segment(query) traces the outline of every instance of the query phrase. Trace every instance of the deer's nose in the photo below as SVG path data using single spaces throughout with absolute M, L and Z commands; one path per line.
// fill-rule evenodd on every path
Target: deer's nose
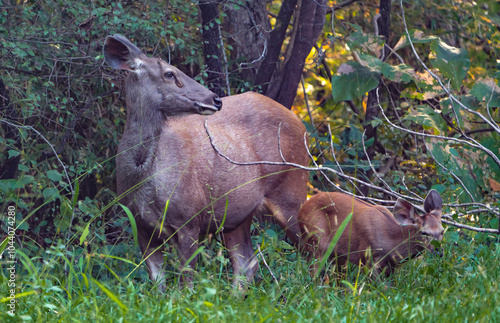
M 215 98 L 214 96 L 213 102 L 216 109 L 217 107 L 217 110 L 221 110 L 222 106 L 222 100 L 217 96 Z

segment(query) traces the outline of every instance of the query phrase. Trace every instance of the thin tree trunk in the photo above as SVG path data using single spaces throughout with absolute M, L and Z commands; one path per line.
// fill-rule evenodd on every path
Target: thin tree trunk
M 282 4 L 273 29 L 270 33 L 267 49 L 267 52 L 264 58 L 256 78 L 256 84 L 261 86 L 263 93 L 267 92 L 273 74 L 279 67 L 279 58 L 282 46 L 286 36 L 286 32 L 297 4 L 297 0 L 285 0 Z
M 255 0 L 237 4 L 239 6 L 227 4 L 226 17 L 224 18 L 223 29 L 228 43 L 231 47 L 230 56 L 233 63 L 230 70 L 238 70 L 243 80 L 247 81 L 251 84 L 256 84 L 256 75 L 263 61 L 266 56 L 269 44 L 269 34 L 271 30 L 271 26 L 270 21 L 266 7 L 265 0 Z
M 301 0 L 300 6 L 298 10 L 298 16 L 294 17 L 294 32 L 285 59 L 283 67 L 273 78 L 267 91 L 266 95 L 290 109 L 294 101 L 306 59 L 322 31 L 324 24 L 326 11 L 325 0 Z
M 15 123 L 16 116 L 15 107 L 10 101 L 8 94 L 8 91 L 2 79 L 0 79 L 0 118 L 6 119 L 12 123 Z M 15 178 L 19 163 L 21 155 L 19 155 L 11 158 L 7 158 L 4 164 L 0 166 L 0 179 L 11 179 Z M 9 139 L 14 140 L 15 144 L 13 145 L 19 149 L 21 148 L 20 138 L 16 129 L 12 126 L 5 124 L 3 124 L 5 128 L 5 139 Z
M 374 153 L 374 149 L 377 148 L 381 153 L 385 153 L 385 148 L 381 145 L 379 143 L 377 139 L 377 128 L 372 126 L 370 122 L 378 117 L 379 110 L 376 93 L 377 89 L 382 88 L 380 83 L 378 87 L 369 92 L 367 100 L 367 108 L 365 116 L 365 128 L 367 140 L 375 137 L 374 145 L 368 149 L 368 153 L 371 159 Z M 379 32 L 377 36 L 384 36 L 386 43 L 389 43 L 390 27 L 391 22 L 390 20 L 391 0 L 381 0 L 379 7 L 380 16 L 377 22 L 378 30 Z M 387 56 L 387 49 L 384 47 L 381 53 L 380 59 L 384 61 Z
M 203 52 L 208 75 L 207 79 L 208 87 L 215 93 L 221 97 L 226 96 L 225 87 L 225 79 L 223 55 L 223 49 L 220 42 L 221 38 L 219 25 L 216 21 L 219 17 L 219 10 L 218 8 L 219 0 L 200 0 L 199 5 L 201 13 L 202 23 L 202 30 Z

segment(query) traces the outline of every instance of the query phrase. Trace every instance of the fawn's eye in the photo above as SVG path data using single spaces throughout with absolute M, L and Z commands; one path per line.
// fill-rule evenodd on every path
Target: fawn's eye
M 174 78 L 174 73 L 170 71 L 166 72 L 165 71 L 164 76 L 167 80 L 168 79 Z

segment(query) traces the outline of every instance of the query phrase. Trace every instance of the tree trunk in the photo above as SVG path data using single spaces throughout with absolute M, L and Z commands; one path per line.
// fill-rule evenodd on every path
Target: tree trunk
M 224 20 L 224 30 L 227 34 L 231 47 L 231 59 L 243 62 L 237 66 L 244 80 L 261 87 L 261 92 L 290 109 L 293 103 L 305 64 L 306 59 L 323 29 L 326 12 L 326 0 L 287 0 L 283 1 L 274 29 L 269 32 L 270 26 L 264 0 L 245 1 L 236 5 L 229 1 L 224 8 L 227 16 Z M 202 15 L 204 50 L 205 59 L 209 69 L 209 83 L 213 83 L 214 88 L 223 87 L 221 79 L 223 62 L 220 47 L 220 35 L 217 24 L 213 21 L 218 17 L 218 1 L 200 0 L 200 7 Z M 292 16 L 295 15 L 292 35 L 283 61 L 279 62 L 281 51 Z
M 228 43 L 232 48 L 230 52 L 231 58 L 235 65 L 231 70 L 238 70 L 242 78 L 252 84 L 256 84 L 256 75 L 267 52 L 269 35 L 271 28 L 270 20 L 268 16 L 264 0 L 255 0 L 230 6 L 231 9 L 226 11 L 226 16 L 224 20 L 223 27 Z
M 284 62 L 282 68 L 278 71 L 275 69 L 273 77 L 268 89 L 266 95 L 290 109 L 296 95 L 298 85 L 305 65 L 305 61 L 322 31 L 324 24 L 326 11 L 325 0 L 300 0 L 300 6 L 296 11 L 296 16 L 294 18 L 294 27 L 293 34 L 287 49 Z
M 367 100 L 367 108 L 365 118 L 365 128 L 367 140 L 373 138 L 375 139 L 373 146 L 368 149 L 369 158 L 373 157 L 375 146 L 380 152 L 385 153 L 385 148 L 377 141 L 377 128 L 372 126 L 370 122 L 379 116 L 379 108 L 376 93 L 378 88 L 380 93 L 381 84 L 379 83 L 378 87 L 369 92 Z M 389 44 L 390 28 L 391 21 L 390 20 L 391 0 L 381 0 L 379 7 L 380 16 L 377 22 L 379 34 L 375 36 L 384 36 L 386 44 Z M 380 59 L 383 61 L 387 56 L 388 50 L 384 47 L 381 53 Z
M 0 118 L 4 119 L 9 122 L 13 123 L 16 118 L 15 106 L 11 103 L 8 95 L 8 91 L 2 79 L 0 79 Z M 19 163 L 21 155 L 10 158 L 6 157 L 7 158 L 4 164 L 0 168 L 0 179 L 11 179 L 15 178 Z M 2 123 L 5 128 L 5 139 L 10 139 L 15 142 L 14 146 L 21 150 L 21 144 L 17 129 L 13 126 Z
M 276 20 L 274 28 L 270 33 L 266 54 L 261 64 L 256 80 L 256 84 L 261 86 L 263 93 L 267 92 L 273 74 L 279 67 L 279 58 L 282 46 L 286 36 L 286 32 L 297 4 L 297 0 L 285 0 L 283 2 Z
M 223 48 L 221 42 L 220 27 L 216 20 L 219 19 L 219 10 L 218 8 L 219 0 L 200 0 L 199 5 L 201 13 L 202 23 L 202 30 L 203 52 L 208 75 L 207 80 L 208 88 L 221 97 L 226 96 L 225 86 L 226 76 L 224 72 Z

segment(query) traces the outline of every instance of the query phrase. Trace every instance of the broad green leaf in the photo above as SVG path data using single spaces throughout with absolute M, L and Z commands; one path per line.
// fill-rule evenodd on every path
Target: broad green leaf
M 23 164 L 18 164 L 18 170 L 24 172 L 29 172 L 29 167 Z
M 349 62 L 341 65 L 337 71 L 337 75 L 332 76 L 332 94 L 335 102 L 337 102 L 359 98 L 366 93 L 378 86 L 381 74 L 380 71 L 374 71 L 364 66 L 357 62 Z
M 382 66 L 382 74 L 390 80 L 396 82 L 404 82 L 417 81 L 417 77 L 413 68 L 405 64 L 401 64 L 396 66 L 391 65 L 385 62 Z
M 62 175 L 56 170 L 50 170 L 48 171 L 47 172 L 47 177 L 51 180 L 55 182 L 58 182 L 62 180 Z
M 20 155 L 20 152 L 16 150 L 8 150 L 8 157 L 9 159 Z
M 359 56 L 360 64 L 374 72 L 380 72 L 384 63 L 379 59 L 378 58 L 371 55 L 363 54 L 361 54 L 357 55 Z
M 440 133 L 445 131 L 447 129 L 447 125 L 439 112 L 426 105 L 420 105 L 413 107 L 407 112 L 409 113 L 405 116 L 405 120 L 410 120 L 420 125 L 435 129 L 439 131 Z
M 452 148 L 449 149 L 449 150 L 451 154 L 452 155 L 456 157 L 460 156 L 459 155 L 458 151 L 456 149 Z
M 45 201 L 47 201 L 54 198 L 59 197 L 59 190 L 55 188 L 45 188 L 42 193 L 44 197 Z
M 471 194 L 476 201 L 480 201 L 482 199 L 478 183 L 484 182 L 483 177 L 484 170 L 479 161 L 483 159 L 481 154 L 474 150 L 464 149 L 463 147 L 457 146 L 452 147 L 446 143 L 432 138 L 426 138 L 427 146 L 436 160 L 447 168 L 451 172 L 456 175 Z M 465 203 L 471 202 L 469 195 L 465 191 L 460 188 L 461 192 L 456 192 L 460 202 Z
M 496 134 L 492 134 L 491 136 L 485 136 L 479 140 L 481 144 L 490 150 L 500 159 L 500 135 Z M 500 167 L 489 155 L 486 159 L 486 164 L 487 164 L 493 178 L 500 182 Z
M 437 39 L 431 43 L 431 49 L 432 51 L 430 57 L 432 65 L 439 70 L 442 74 L 444 76 L 450 80 L 452 85 L 455 89 L 459 89 L 462 83 L 465 78 L 470 67 L 470 59 L 467 50 L 453 47 L 448 45 L 439 39 Z
M 420 43 L 429 43 L 439 38 L 435 36 L 425 36 L 423 32 L 419 30 L 414 29 L 409 31 L 410 38 L 411 42 L 415 44 Z M 410 44 L 406 35 L 403 35 L 398 42 L 394 48 L 395 52 L 396 51 Z
M 485 78 L 477 81 L 471 89 L 470 94 L 472 95 L 480 101 L 486 102 L 491 107 L 500 107 L 500 88 L 493 79 L 489 78 Z
M 468 112 L 461 108 L 458 103 L 453 102 L 448 96 L 440 101 L 440 106 L 442 110 L 443 115 L 444 115 L 455 121 L 462 129 L 465 125 L 464 121 L 464 117 L 467 118 Z M 455 97 L 464 105 L 470 109 L 474 110 L 478 110 L 478 101 L 474 96 L 470 95 L 464 95 Z
M 449 113 L 453 113 L 453 107 L 457 104 L 450 99 L 452 98 L 446 97 L 442 99 L 441 99 L 439 103 L 443 114 L 448 115 Z M 465 96 L 455 96 L 460 102 L 470 108 L 472 108 L 472 107 L 465 103 L 467 102 L 474 101 L 474 97 L 468 95 L 468 98 L 465 98 Z M 455 113 L 459 111 L 459 109 L 455 109 Z
M 434 186 L 433 184 L 431 188 L 437 191 L 441 194 L 443 194 L 445 191 L 446 187 L 444 185 L 440 184 L 435 184 Z
M 22 188 L 26 187 L 25 186 L 34 182 L 34 177 L 30 175 L 22 175 L 17 179 L 8 179 L 0 180 L 0 191 L 7 192 L 5 191 L 12 190 Z
M 347 43 L 350 49 L 359 53 L 363 53 L 372 54 L 380 58 L 381 51 L 383 47 L 384 41 L 381 37 L 376 37 L 372 34 L 363 33 L 361 27 L 354 24 L 350 24 L 356 31 L 352 32 L 349 37 Z

